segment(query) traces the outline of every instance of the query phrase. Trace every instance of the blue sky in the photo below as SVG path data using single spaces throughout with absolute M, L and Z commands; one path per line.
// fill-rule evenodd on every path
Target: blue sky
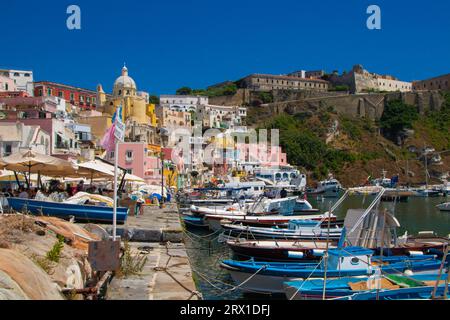
M 269 73 L 280 74 L 301 69 L 347 70 L 357 63 L 363 64 L 369 71 L 392 74 L 403 80 L 422 79 L 450 72 L 450 1 L 444 0 L 423 1 L 411 0 L 368 1 L 364 0 L 325 0 L 317 1 L 283 0 L 272 1 L 262 0 L 202 0 L 180 1 L 128 0 L 124 1 L 108 0 L 88 1 L 72 0 L 10 1 L 0 0 L 2 40 L 0 52 L 0 68 L 33 69 L 36 80 L 49 80 L 94 89 L 99 82 L 109 92 L 125 61 L 130 73 L 137 83 L 138 89 L 157 94 L 172 93 L 183 85 L 200 88 L 226 80 L 235 80 L 251 73 Z M 367 30 L 366 25 L 366 8 L 372 4 L 380 5 L 382 12 L 382 30 Z M 66 27 L 66 9 L 71 3 L 81 7 L 81 30 L 70 31 Z

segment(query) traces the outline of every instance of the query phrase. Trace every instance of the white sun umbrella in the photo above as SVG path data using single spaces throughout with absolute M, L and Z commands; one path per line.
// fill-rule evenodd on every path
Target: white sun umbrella
M 77 171 L 80 175 L 91 179 L 91 181 L 95 179 L 101 179 L 108 178 L 108 179 L 114 176 L 114 174 L 113 170 L 111 170 L 110 166 L 100 161 L 96 160 L 92 160 L 92 161 L 76 164 L 78 165 L 78 169 Z
M 28 150 L 26 151 L 20 151 L 7 157 L 0 159 L 0 169 L 4 169 L 19 172 L 38 173 L 49 176 L 64 176 L 77 173 L 76 172 L 77 167 L 70 162 L 62 159 Z

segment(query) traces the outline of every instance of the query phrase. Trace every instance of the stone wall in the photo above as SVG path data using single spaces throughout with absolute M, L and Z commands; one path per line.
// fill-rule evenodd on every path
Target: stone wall
M 416 92 L 418 93 L 409 92 L 403 93 L 397 93 L 379 94 L 363 94 L 313 98 L 307 98 L 293 101 L 277 102 L 263 106 L 264 111 L 274 115 L 284 112 L 291 114 L 303 111 L 315 111 L 322 109 L 333 110 L 340 114 L 356 117 L 366 117 L 372 119 L 378 119 L 382 116 L 386 103 L 393 100 L 401 100 L 406 103 L 417 107 L 419 112 L 422 114 L 427 110 L 439 110 L 444 102 L 443 98 L 439 92 Z

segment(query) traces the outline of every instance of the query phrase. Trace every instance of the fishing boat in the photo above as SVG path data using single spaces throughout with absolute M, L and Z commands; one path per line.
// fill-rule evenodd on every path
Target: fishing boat
M 430 299 L 437 283 L 436 297 L 443 296 L 445 286 L 446 274 L 439 276 L 438 274 L 416 275 L 404 276 L 389 274 L 380 276 L 346 277 L 334 279 L 316 279 L 286 282 L 284 284 L 286 297 L 290 300 L 322 300 L 325 286 L 325 299 L 342 300 L 399 300 L 422 299 Z
M 316 209 L 310 204 L 306 198 L 304 199 L 297 199 L 294 209 L 294 214 L 317 214 L 319 211 L 319 209 Z
M 298 197 L 292 197 L 276 199 L 270 199 L 262 197 L 253 202 L 241 202 L 228 206 L 221 207 L 217 206 L 213 207 L 202 207 L 191 205 L 191 211 L 193 214 L 200 215 L 214 214 L 223 215 L 235 215 L 239 216 L 250 215 L 272 215 L 276 214 L 287 215 L 292 214 Z
M 70 219 L 74 217 L 75 221 L 86 222 L 98 222 L 112 224 L 113 222 L 113 208 L 107 206 L 87 205 L 63 203 L 59 202 L 42 201 L 18 198 L 8 198 L 8 202 L 11 208 L 16 211 L 19 212 L 25 211 L 35 215 L 41 215 L 58 217 L 64 219 Z M 117 207 L 117 224 L 124 224 L 126 221 L 128 213 L 128 208 Z
M 443 203 L 439 205 L 437 205 L 437 208 L 441 211 L 446 211 L 450 212 L 450 202 L 446 202 L 448 203 Z
M 326 213 L 325 214 L 315 215 L 267 215 L 263 216 L 259 215 L 243 215 L 221 214 L 209 214 L 205 215 L 205 220 L 209 225 L 210 229 L 214 230 L 218 230 L 222 229 L 222 223 L 225 221 L 230 224 L 240 223 L 244 223 L 247 225 L 256 225 L 268 227 L 277 226 L 287 224 L 291 221 L 298 220 L 310 220 L 323 221 L 329 219 L 333 221 L 337 220 L 335 215 Z
M 330 278 L 365 276 L 369 276 L 380 270 L 386 274 L 401 274 L 407 272 L 412 272 L 415 274 L 436 274 L 441 265 L 441 260 L 431 259 L 428 255 L 424 260 L 408 257 L 392 257 L 386 262 L 384 258 L 382 264 L 377 256 L 372 258 L 374 251 L 360 247 L 347 247 L 345 248 L 328 250 L 328 259 L 322 259 L 320 263 L 267 262 L 224 260 L 220 265 L 229 272 L 233 280 L 242 290 L 247 291 L 265 293 L 283 294 L 285 291 L 283 283 L 293 281 L 298 279 L 319 278 L 324 278 L 325 274 Z
M 200 228 L 208 228 L 208 224 L 204 221 L 203 217 L 199 216 L 197 216 L 186 214 L 181 215 L 182 222 L 184 222 L 187 227 Z
M 322 221 L 306 220 L 293 220 L 288 223 L 288 228 L 280 228 L 276 227 L 268 228 L 255 227 L 231 224 L 223 224 L 224 234 L 229 237 L 235 237 L 251 239 L 288 239 L 303 240 L 307 239 L 316 240 L 324 240 L 328 239 L 335 240 L 339 239 L 342 233 L 342 228 L 336 227 L 329 230 L 321 227 Z
M 226 241 L 227 246 L 232 250 L 235 257 L 248 259 L 248 257 L 252 257 L 256 260 L 263 261 L 292 261 L 317 260 L 321 256 L 318 254 L 321 250 L 325 250 L 327 244 L 325 240 L 290 240 L 238 239 L 234 238 Z M 447 244 L 448 239 L 435 238 L 427 239 L 408 238 L 404 243 L 397 243 L 385 248 L 370 248 L 378 255 L 390 256 L 397 255 L 405 255 L 409 256 L 418 255 L 442 255 L 444 249 Z M 330 241 L 329 248 L 336 248 L 337 242 L 335 241 Z
M 326 180 L 318 182 L 317 188 L 308 191 L 308 194 L 317 195 L 319 195 L 323 197 L 337 197 L 339 196 L 341 191 L 342 191 L 342 187 L 339 181 L 331 176 Z
M 251 257 L 259 261 L 305 261 L 312 260 L 312 261 L 320 259 L 321 255 L 327 248 L 327 240 L 250 240 L 235 238 L 227 241 L 226 244 L 232 250 L 235 257 L 248 260 Z M 329 248 L 337 248 L 337 241 L 330 241 L 328 245 Z

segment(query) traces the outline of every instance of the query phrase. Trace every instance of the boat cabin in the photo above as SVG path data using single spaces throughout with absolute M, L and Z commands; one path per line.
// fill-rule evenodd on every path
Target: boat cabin
M 330 249 L 328 252 L 328 268 L 334 270 L 358 270 L 365 269 L 369 270 L 371 263 L 371 258 L 373 255 L 373 251 L 362 247 L 347 247 L 342 249 Z M 325 261 L 322 261 L 322 267 Z
M 309 229 L 319 228 L 320 229 L 321 222 L 320 221 L 308 220 L 291 220 L 290 222 L 289 220 L 288 228 L 292 230 L 296 230 Z

